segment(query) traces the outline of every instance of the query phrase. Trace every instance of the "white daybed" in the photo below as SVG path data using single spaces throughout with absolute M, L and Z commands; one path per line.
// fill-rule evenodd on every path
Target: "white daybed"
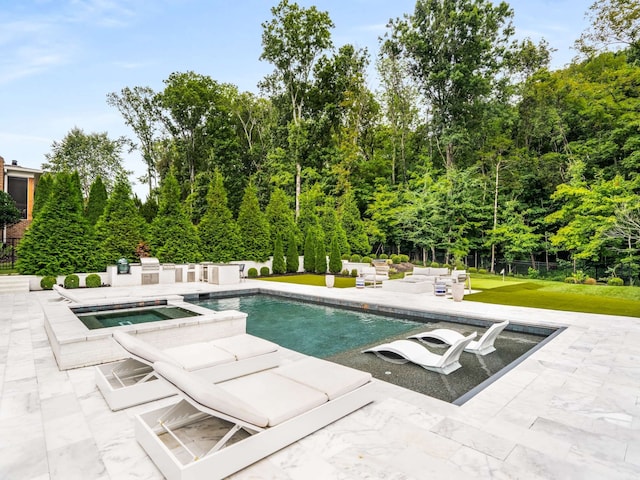
M 181 393 L 182 400 L 168 407 L 158 408 L 136 416 L 135 431 L 137 440 L 168 480 L 222 479 L 240 470 L 374 401 L 371 374 L 310 357 L 288 365 L 215 384 L 208 383 L 200 377 L 173 365 L 161 362 L 154 364 L 157 374 L 173 384 Z

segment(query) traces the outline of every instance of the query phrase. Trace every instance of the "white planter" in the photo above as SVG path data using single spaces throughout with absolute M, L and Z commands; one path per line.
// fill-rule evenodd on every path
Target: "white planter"
M 454 301 L 459 302 L 463 300 L 464 294 L 464 290 L 465 286 L 464 283 L 453 283 L 451 287 L 452 295 Z
M 327 274 L 326 276 L 325 274 L 325 281 L 326 285 L 328 288 L 332 288 L 334 286 L 335 280 L 335 275 L 331 275 Z

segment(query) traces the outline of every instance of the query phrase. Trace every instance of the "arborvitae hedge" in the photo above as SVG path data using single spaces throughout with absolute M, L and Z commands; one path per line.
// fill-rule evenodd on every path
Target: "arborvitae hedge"
M 212 179 L 207 196 L 208 207 L 197 228 L 198 235 L 200 239 L 202 256 L 205 261 L 224 262 L 241 259 L 240 254 L 241 245 L 239 230 L 231 211 L 227 205 L 227 194 L 224 184 L 222 174 L 216 170 Z
M 262 262 L 268 258 L 272 250 L 272 245 L 270 241 L 270 234 L 269 225 L 264 214 L 260 208 L 256 189 L 251 182 L 245 189 L 243 199 L 239 211 L 237 221 L 241 237 L 242 249 L 240 253 L 243 259 Z
M 200 261 L 199 241 L 195 227 L 189 218 L 180 199 L 180 188 L 172 172 L 165 176 L 160 189 L 159 208 L 158 214 L 151 224 L 149 241 L 152 255 L 158 258 L 161 263 L 188 263 Z
M 108 200 L 108 196 L 106 188 L 100 176 L 98 176 L 91 185 L 87 205 L 85 211 L 85 216 L 91 225 L 95 225 L 100 217 L 104 212 Z M 125 180 L 129 186 L 129 190 L 131 189 L 130 185 L 126 179 Z
M 286 259 L 286 271 L 289 273 L 294 273 L 298 272 L 299 268 L 299 257 L 295 235 L 293 231 L 290 231 L 288 235 L 288 239 Z
M 329 272 L 336 274 L 342 272 L 342 264 L 341 255 L 338 242 L 338 238 L 337 234 L 334 234 L 331 243 L 331 247 L 329 259 Z
M 275 241 L 273 258 L 272 267 L 272 272 L 275 274 L 283 274 L 286 272 L 286 268 L 283 249 L 282 241 L 280 235 L 277 235 Z
M 138 261 L 136 249 L 140 242 L 146 240 L 148 226 L 135 205 L 132 195 L 131 187 L 126 177 L 122 177 L 117 180 L 112 193 L 108 200 L 101 216 L 94 227 L 98 246 L 97 254 L 99 262 L 100 270 L 104 270 L 107 265 L 113 265 L 121 258 L 125 258 L 130 262 Z
M 304 249 L 303 267 L 305 272 L 315 272 L 315 260 L 316 248 L 315 229 L 310 227 L 307 231 L 305 238 Z
M 21 274 L 44 275 L 63 275 L 94 270 L 94 262 L 95 242 L 92 230 L 84 216 L 79 176 L 64 172 L 56 174 L 47 200 L 25 234 L 18 247 L 19 256 L 17 267 Z
M 315 272 L 319 274 L 323 274 L 327 272 L 327 264 L 326 251 L 324 239 L 324 234 L 318 229 L 316 233 L 315 250 Z

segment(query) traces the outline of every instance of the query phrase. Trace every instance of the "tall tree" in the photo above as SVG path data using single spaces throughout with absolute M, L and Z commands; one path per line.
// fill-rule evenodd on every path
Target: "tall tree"
M 157 173 L 156 162 L 157 151 L 153 147 L 159 135 L 160 127 L 157 100 L 157 94 L 149 87 L 136 87 L 132 89 L 125 87 L 118 93 L 112 92 L 107 95 L 107 104 L 118 109 L 125 122 L 133 131 L 137 137 L 142 158 L 147 168 L 147 172 L 144 177 L 140 179 L 148 184 L 150 197 L 157 185 L 156 180 Z
M 5 227 L 18 223 L 22 217 L 20 210 L 18 210 L 14 201 L 6 192 L 0 190 L 0 230 L 4 230 Z
M 93 270 L 94 264 L 95 243 L 93 233 L 83 213 L 83 204 L 78 175 L 65 172 L 61 172 L 55 175 L 49 198 L 26 232 L 18 247 L 18 257 L 17 268 L 21 274 L 40 275 L 62 275 Z
M 123 137 L 113 140 L 108 137 L 107 133 L 97 133 L 85 134 L 82 129 L 75 127 L 60 142 L 54 141 L 51 147 L 52 153 L 44 154 L 47 162 L 42 165 L 43 170 L 55 173 L 66 171 L 70 172 L 77 171 L 80 178 L 83 197 L 88 198 L 91 185 L 99 175 L 102 178 L 107 190 L 111 190 L 112 180 L 121 174 L 129 174 L 124 168 L 122 158 L 123 150 L 129 143 L 127 139 Z
M 292 125 L 289 134 L 292 147 L 291 157 L 296 167 L 295 217 L 298 218 L 300 207 L 299 200 L 301 189 L 301 180 L 302 162 L 299 149 L 300 141 L 297 137 L 301 134 L 304 115 L 304 107 L 313 67 L 322 52 L 332 47 L 330 30 L 334 25 L 327 12 L 318 11 L 316 7 L 302 8 L 295 3 L 291 3 L 287 0 L 281 0 L 279 4 L 271 9 L 273 17 L 270 21 L 262 24 L 263 29 L 262 40 L 263 51 L 260 58 L 274 64 L 275 72 L 264 83 L 274 91 L 283 91 L 288 99 Z
M 35 218 L 39 213 L 44 205 L 48 200 L 51 192 L 54 180 L 54 175 L 48 173 L 44 173 L 39 179 L 35 189 L 34 196 L 34 202 L 32 212 L 32 217 Z
M 510 38 L 514 33 L 511 21 L 514 12 L 505 1 L 495 5 L 488 0 L 418 0 L 413 15 L 392 23 L 392 36 L 397 46 L 403 50 L 410 63 L 410 70 L 425 97 L 432 119 L 432 129 L 436 143 L 436 149 L 446 166 L 467 166 L 470 162 L 469 156 L 482 140 L 482 126 L 492 99 L 502 97 L 501 90 L 504 86 Z
M 165 176 L 160 187 L 159 204 L 158 213 L 150 227 L 149 241 L 152 255 L 157 257 L 160 262 L 177 263 L 190 263 L 199 261 L 201 257 L 199 249 L 199 241 L 196 230 L 189 217 L 180 199 L 180 188 L 174 174 L 171 172 Z
M 121 177 L 116 180 L 114 188 L 105 206 L 104 211 L 95 225 L 95 229 L 98 246 L 96 256 L 99 265 L 102 269 L 111 264 L 115 264 L 118 259 L 125 258 L 130 262 L 139 261 L 135 250 L 141 242 L 146 240 L 147 224 L 133 201 L 131 187 L 126 178 Z
M 207 196 L 208 207 L 197 228 L 201 244 L 201 250 L 204 260 L 216 262 L 227 262 L 240 259 L 240 247 L 241 239 L 237 224 L 227 203 L 227 193 L 224 186 L 223 177 L 220 171 L 216 170 L 213 175 Z
M 108 201 L 108 195 L 107 190 L 101 177 L 99 175 L 94 181 L 91 186 L 88 199 L 85 210 L 85 215 L 91 226 L 95 225 L 99 218 L 103 213 Z
M 272 244 L 270 240 L 270 230 L 269 225 L 263 212 L 260 207 L 255 186 L 250 182 L 245 189 L 237 220 L 239 229 L 241 236 L 242 254 L 244 259 L 258 261 L 265 261 L 272 252 Z
M 590 6 L 586 16 L 591 24 L 575 43 L 576 49 L 585 55 L 591 56 L 608 49 L 631 48 L 637 52 L 640 39 L 640 0 L 597 0 Z

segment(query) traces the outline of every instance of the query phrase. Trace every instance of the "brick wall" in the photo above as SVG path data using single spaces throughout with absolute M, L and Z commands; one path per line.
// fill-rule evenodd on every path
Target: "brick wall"
M 30 224 L 31 224 L 32 220 L 27 220 L 25 219 L 14 225 L 7 227 L 7 238 L 14 238 L 21 239 L 24 235 L 24 233 Z

